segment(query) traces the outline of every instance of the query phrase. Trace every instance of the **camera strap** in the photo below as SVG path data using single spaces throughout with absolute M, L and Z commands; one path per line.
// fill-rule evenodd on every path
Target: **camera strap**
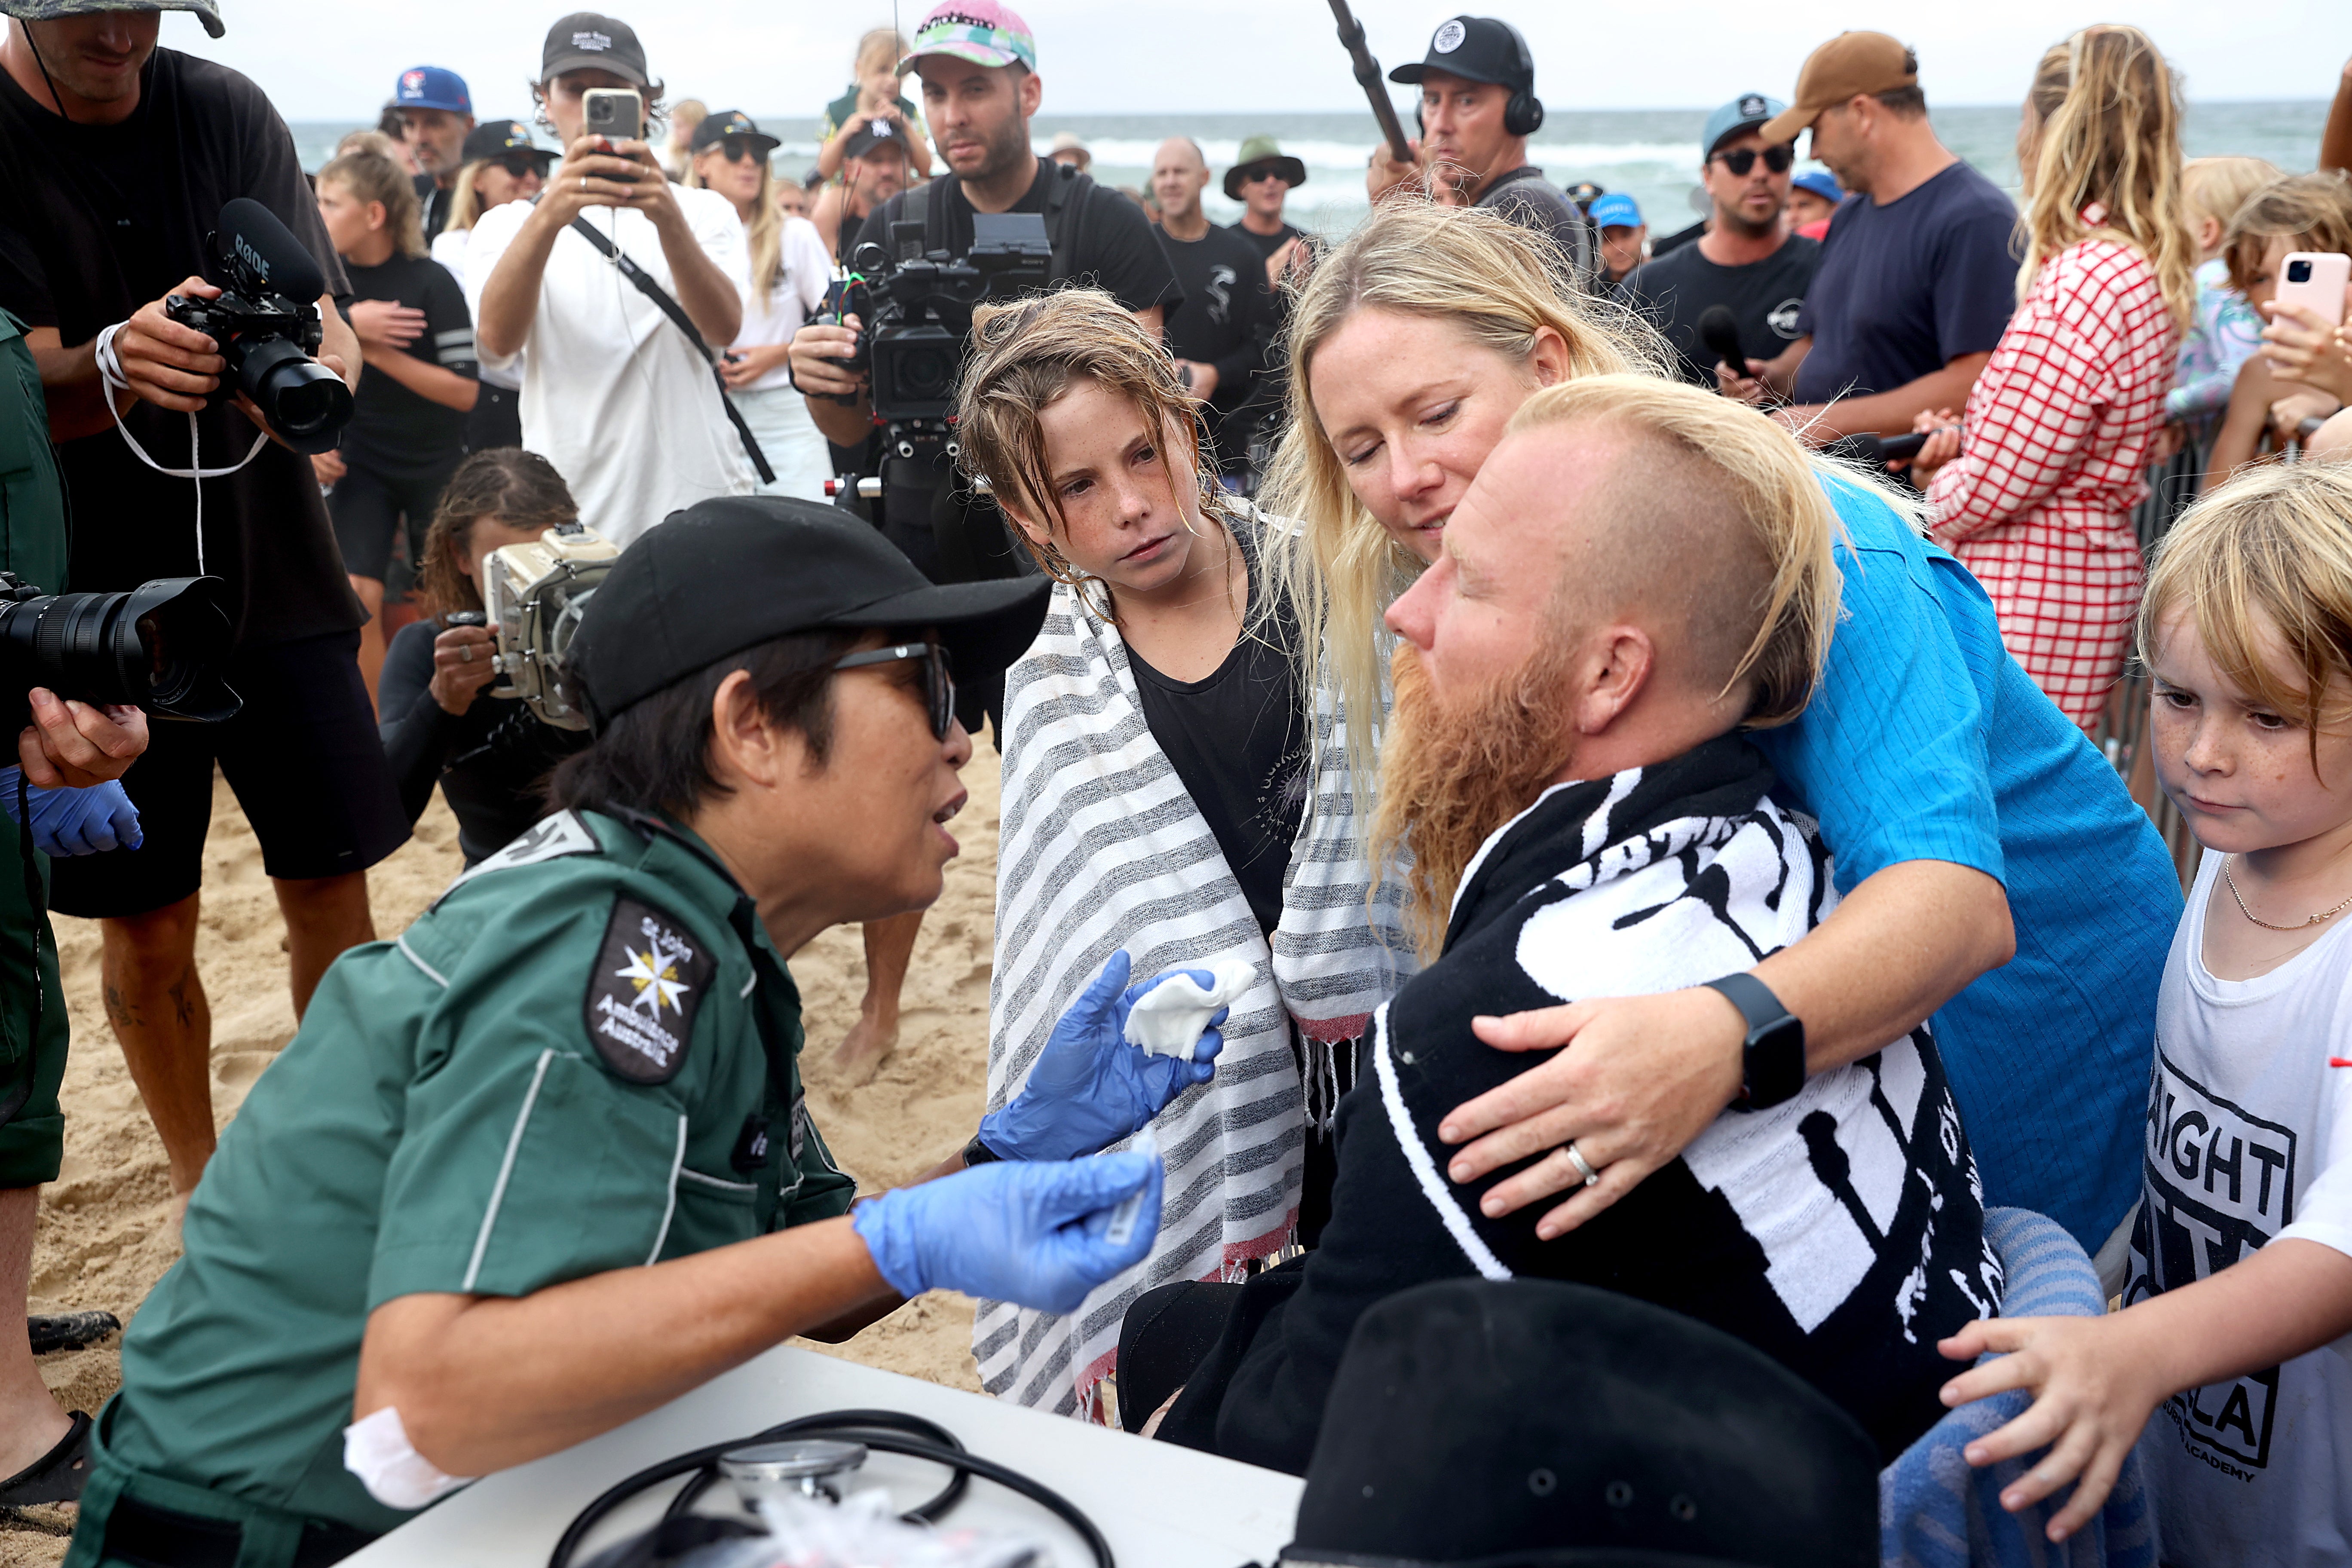
M 606 236 L 580 216 L 569 226 L 596 248 L 685 335 L 712 370 L 722 405 L 762 483 L 774 483 L 774 473 L 743 416 L 730 396 L 716 353 L 709 347 L 680 304 L 665 288 Z
M 226 467 L 206 468 L 201 466 L 197 415 L 192 411 L 187 415 L 191 448 L 190 468 L 171 468 L 156 461 L 128 430 L 116 402 L 116 394 L 133 392 L 113 349 L 113 340 L 127 321 L 111 324 L 100 332 L 94 345 L 94 358 L 101 378 L 103 395 L 116 427 L 135 455 L 147 466 L 166 476 L 190 479 L 195 485 L 194 536 L 197 575 L 205 575 L 204 536 L 202 531 L 202 479 L 229 476 L 249 464 L 269 438 L 267 431 L 258 431 L 251 447 L 240 461 Z

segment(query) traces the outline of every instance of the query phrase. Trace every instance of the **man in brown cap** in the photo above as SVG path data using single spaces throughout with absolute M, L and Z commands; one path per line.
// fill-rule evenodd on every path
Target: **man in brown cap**
M 1761 128 L 1764 142 L 1783 143 L 1810 129 L 1811 156 L 1828 166 L 1846 190 L 1864 198 L 1843 205 L 1832 221 L 1793 342 L 1778 359 L 1717 370 L 1726 389 L 1751 402 L 1788 401 L 1779 417 L 1822 441 L 1851 433 L 1903 434 L 1922 409 L 1961 406 L 2014 309 L 2016 260 L 2009 247 L 2017 213 L 2002 191 L 1940 143 L 1929 121 L 1913 51 L 1886 34 L 1849 30 L 1816 49 L 1803 66 L 1791 107 Z

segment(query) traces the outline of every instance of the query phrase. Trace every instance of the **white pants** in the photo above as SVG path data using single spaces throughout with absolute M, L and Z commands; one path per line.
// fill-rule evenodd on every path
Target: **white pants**
M 758 486 L 759 493 L 793 496 L 824 503 L 824 481 L 833 477 L 826 441 L 809 416 L 803 395 L 788 385 L 730 394 L 775 475 L 774 482 Z

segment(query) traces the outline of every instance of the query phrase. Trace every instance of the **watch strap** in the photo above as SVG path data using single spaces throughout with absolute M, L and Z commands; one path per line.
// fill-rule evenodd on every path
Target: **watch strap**
M 1789 1015 L 1787 1009 L 1769 987 L 1750 973 L 1739 972 L 1704 983 L 1706 987 L 1716 990 L 1732 1003 L 1740 1012 L 1750 1034 Z
M 1000 1162 L 1003 1156 L 986 1145 L 979 1134 L 975 1134 L 963 1149 L 963 1159 L 966 1168 L 972 1168 L 982 1164 Z
M 1806 1079 L 1803 1026 L 1763 981 L 1743 971 L 1704 983 L 1736 1005 L 1748 1026 L 1742 1047 L 1742 1089 L 1730 1109 L 1746 1111 L 1766 1109 L 1789 1101 L 1801 1090 Z

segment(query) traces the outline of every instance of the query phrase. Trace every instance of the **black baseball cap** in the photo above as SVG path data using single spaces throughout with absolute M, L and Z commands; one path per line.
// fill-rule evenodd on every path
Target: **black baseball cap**
M 877 116 L 860 122 L 843 147 L 845 159 L 863 157 L 877 146 L 888 142 L 896 142 L 903 152 L 911 152 L 908 141 L 897 121 L 884 116 Z
M 1052 583 L 1041 577 L 934 585 L 874 527 L 834 507 L 790 497 L 744 496 L 709 499 L 671 515 L 625 550 L 588 603 L 568 658 L 599 728 L 633 704 L 732 655 L 791 633 L 824 629 L 933 628 L 965 682 L 1003 671 L 1026 650 L 1042 624 Z
M 460 163 L 469 163 L 520 152 L 539 159 L 542 174 L 557 155 L 552 151 L 536 146 L 529 128 L 512 120 L 496 120 L 481 124 L 467 134 L 462 143 Z
M 739 110 L 709 114 L 695 129 L 690 139 L 689 151 L 699 152 L 719 143 L 727 137 L 740 137 L 752 142 L 761 158 L 769 157 L 781 143 L 780 139 L 761 132 L 754 122 Z
M 588 68 L 605 69 L 645 89 L 651 84 L 645 52 L 633 28 L 617 19 L 595 13 L 583 12 L 569 15 L 553 25 L 546 36 L 539 80 L 542 83 L 567 71 Z
M 1532 58 L 1523 38 L 1508 23 L 1495 18 L 1457 16 L 1440 25 L 1433 36 L 1426 57 L 1422 62 L 1401 65 L 1389 73 L 1391 81 L 1418 85 L 1431 70 L 1444 72 L 1469 81 L 1499 84 L 1532 92 L 1534 79 Z

